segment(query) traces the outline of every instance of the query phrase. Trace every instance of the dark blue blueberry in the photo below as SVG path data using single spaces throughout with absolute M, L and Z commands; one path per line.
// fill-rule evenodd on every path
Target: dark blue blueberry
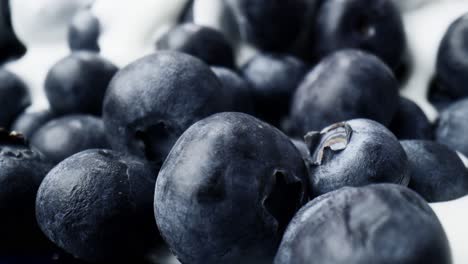
M 406 264 L 424 263 L 431 264 L 451 264 L 451 259 L 449 242 L 438 218 L 428 205 L 421 197 L 411 190 L 401 186 L 389 184 L 380 184 L 359 188 L 344 188 L 322 196 L 311 201 L 298 212 L 289 225 L 285 234 L 274 262 L 276 264 L 297 264 L 320 263 L 347 264 L 360 264 L 364 263 L 381 264 L 393 263 Z
M 400 97 L 398 109 L 393 118 L 389 126 L 390 130 L 396 135 L 398 139 L 422 139 L 431 140 L 433 137 L 433 129 L 432 125 L 425 114 L 422 110 L 417 104 L 410 100 L 403 97 Z
M 409 162 L 410 178 L 409 187 L 417 192 L 429 202 L 443 202 L 459 198 L 468 194 L 468 171 L 459 157 L 456 152 L 443 145 L 432 141 L 416 140 L 401 141 L 401 143 L 408 157 Z
M 356 118 L 366 118 L 374 120 L 386 126 L 390 123 L 398 107 L 398 84 L 391 71 L 381 60 L 371 54 L 355 50 L 342 50 L 327 57 L 318 64 L 306 77 L 295 93 L 292 103 L 291 112 L 291 124 L 295 133 L 300 136 L 312 130 L 318 130 L 330 124 Z
M 33 135 L 37 132 L 37 130 L 41 127 L 46 123 L 54 118 L 56 115 L 49 110 L 41 110 L 43 111 L 33 112 L 26 111 L 21 114 L 12 125 L 11 130 L 18 132 L 25 136 L 27 139 L 31 139 Z
M 10 59 L 21 56 L 25 53 L 26 49 L 22 43 L 18 39 L 13 29 L 12 25 L 10 7 L 10 0 L 1 0 L 0 3 L 0 62 L 4 62 Z
M 252 94 L 252 90 L 248 83 L 242 77 L 232 70 L 227 68 L 219 67 L 211 67 L 212 70 L 218 78 L 224 87 L 225 91 L 228 97 L 232 98 L 233 103 L 232 111 L 250 113 L 254 113 L 254 107 Z
M 156 45 L 158 50 L 171 50 L 186 53 L 200 59 L 209 65 L 222 66 L 232 68 L 234 67 L 234 52 L 231 45 L 222 33 L 212 28 L 189 23 L 186 24 L 178 25 L 160 38 Z
M 197 121 L 217 112 L 222 112 L 231 106 L 231 98 L 225 97 L 224 88 L 216 76 L 207 65 L 194 57 L 181 53 L 169 51 L 161 51 L 143 58 L 127 66 L 118 72 L 109 86 L 104 103 L 103 116 L 108 138 L 113 148 L 125 152 L 145 158 L 157 164 L 161 164 L 177 139 L 188 127 Z
M 279 55 L 262 53 L 257 55 L 248 62 L 242 69 L 242 74 L 250 85 L 252 89 L 256 114 L 261 118 L 275 125 L 279 124 L 282 118 L 288 115 L 289 112 L 291 99 L 299 84 L 302 80 L 307 71 L 306 65 L 301 61 L 294 57 L 286 55 Z
M 53 163 L 58 163 L 70 156 L 84 150 L 98 148 L 105 148 L 109 145 L 106 140 L 103 123 L 101 119 L 92 116 L 82 115 L 73 115 L 51 120 L 39 129 L 33 136 L 31 140 L 31 145 L 45 155 Z
M 11 124 L 16 118 L 25 108 L 29 106 L 31 101 L 29 93 L 27 87 L 19 77 L 12 73 L 4 69 L 0 69 L 0 127 L 9 128 Z
M 154 204 L 156 221 L 162 236 L 182 263 L 271 263 L 284 229 L 291 218 L 306 199 L 306 168 L 299 152 L 285 135 L 271 126 L 248 115 L 240 113 L 220 113 L 198 122 L 189 128 L 179 139 L 163 165 L 157 179 Z
M 90 9 L 85 9 L 75 14 L 69 26 L 68 33 L 68 42 L 69 46 L 72 51 L 81 50 L 85 50 L 99 52 L 100 50 L 98 40 L 100 33 L 100 22 L 93 14 Z
M 404 150 L 395 136 L 387 129 L 377 122 L 365 119 L 357 119 L 335 124 L 328 127 L 319 132 L 309 132 L 305 137 L 311 155 L 307 161 L 309 165 L 310 183 L 310 188 L 313 192 L 313 196 L 318 196 L 346 186 L 358 187 L 376 183 L 391 183 L 407 185 L 409 181 L 408 161 Z
M 402 20 L 398 9 L 391 0 L 329 0 L 325 1 L 321 1 L 316 14 L 312 29 L 311 50 L 313 58 L 318 60 L 326 56 L 335 51 L 348 48 L 352 48 L 365 50 L 374 54 L 380 58 L 392 68 L 398 67 L 403 57 L 406 45 L 405 35 Z
M 39 252 L 48 246 L 47 241 L 41 233 L 35 220 L 35 212 L 34 207 L 37 190 L 41 182 L 52 166 L 46 162 L 43 156 L 39 153 L 29 148 L 21 136 L 14 134 L 10 134 L 4 130 L 0 130 L 0 232 L 1 236 L 0 243 L 0 256 L 30 254 Z
M 436 125 L 435 134 L 436 141 L 464 154 L 466 156 L 468 156 L 468 122 L 465 121 L 468 115 L 468 99 L 463 99 L 453 104 L 441 112 L 438 120 Z
M 152 200 L 156 176 L 145 162 L 108 150 L 93 149 L 78 153 L 66 159 L 49 172 L 42 182 L 38 191 L 36 202 L 36 214 L 38 223 L 41 229 L 47 237 L 61 248 L 78 258 L 91 262 L 100 261 L 106 261 L 117 260 L 121 263 L 129 263 L 143 257 L 153 243 L 153 239 L 158 235 L 152 212 Z
M 468 60 L 466 59 L 468 55 L 468 13 L 456 20 L 451 24 L 442 40 L 438 51 L 437 60 L 435 81 L 430 91 L 429 96 L 430 101 L 442 108 L 451 102 L 464 97 L 468 97 L 468 76 L 466 73 L 468 70 Z
M 193 10 L 195 0 L 187 0 L 187 2 L 184 8 L 179 17 L 178 22 L 183 23 L 194 23 Z
M 243 39 L 253 44 L 263 50 L 278 52 L 289 50 L 301 33 L 302 27 L 306 20 L 306 16 L 309 5 L 308 0 L 284 0 L 280 1 L 262 0 L 226 0 L 227 5 L 232 9 L 237 21 L 240 33 Z
M 107 86 L 112 78 L 119 69 L 111 63 L 97 54 L 97 53 L 82 51 L 75 52 L 56 63 L 48 72 L 45 83 L 45 90 L 52 109 L 59 114 L 86 113 L 100 115 L 102 111 L 102 105 Z

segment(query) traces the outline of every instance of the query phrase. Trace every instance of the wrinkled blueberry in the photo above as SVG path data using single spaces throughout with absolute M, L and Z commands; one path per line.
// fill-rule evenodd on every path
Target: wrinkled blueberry
M 95 17 L 89 9 L 85 9 L 75 14 L 69 26 L 68 33 L 68 42 L 69 46 L 72 51 L 81 50 L 85 50 L 99 52 L 100 50 L 98 40 L 100 33 L 100 24 L 99 20 Z
M 211 67 L 212 70 L 218 78 L 224 87 L 226 95 L 233 100 L 232 112 L 233 111 L 249 113 L 253 113 L 254 111 L 252 92 L 252 90 L 248 83 L 238 74 L 232 70 L 227 68 L 219 67 Z
M 291 124 L 295 133 L 300 136 L 312 130 L 318 130 L 330 124 L 356 118 L 366 118 L 374 120 L 387 126 L 393 118 L 398 106 L 398 84 L 389 68 L 376 57 L 368 53 L 355 50 L 343 50 L 335 53 L 322 60 L 305 78 L 297 90 L 293 98 L 291 110 Z
M 157 164 L 161 164 L 177 139 L 188 127 L 197 121 L 214 113 L 223 112 L 231 103 L 231 99 L 224 96 L 223 86 L 208 66 L 201 61 L 193 57 L 182 53 L 167 51 L 161 51 L 138 60 L 119 71 L 110 84 L 104 101 L 103 116 L 108 138 L 113 148 L 125 152 L 145 158 Z
M 260 0 L 226 0 L 226 2 L 233 12 L 237 21 L 240 33 L 243 39 L 253 44 L 263 50 L 278 52 L 285 51 L 292 47 L 301 32 L 302 26 L 305 21 L 309 4 L 307 0 L 292 0 L 282 1 Z
M 271 263 L 283 231 L 290 219 L 306 198 L 306 169 L 300 154 L 288 138 L 277 129 L 248 115 L 240 113 L 221 113 L 202 120 L 194 124 L 181 136 L 165 161 L 157 179 L 154 204 L 156 221 L 162 236 L 180 261 L 184 263 Z
M 10 7 L 10 0 L 2 0 L 0 3 L 0 62 L 4 62 L 8 60 L 13 58 L 18 57 L 24 54 L 26 50 L 24 46 L 18 39 L 13 29 L 12 25 Z
M 230 68 L 234 67 L 234 52 L 231 45 L 222 33 L 212 28 L 193 24 L 191 22 L 186 24 L 178 25 L 159 39 L 156 45 L 158 50 L 171 50 L 186 53 L 200 59 L 209 65 L 229 67 Z
M 108 84 L 117 71 L 117 67 L 97 54 L 92 52 L 81 51 L 75 52 L 56 63 L 48 72 L 45 83 L 45 89 L 47 97 L 54 112 L 61 114 L 82 113 L 86 113 L 100 115 L 102 111 L 102 103 Z
M 402 20 L 399 11 L 391 0 L 329 0 L 320 2 L 312 28 L 313 33 L 311 42 L 312 50 L 312 55 L 316 61 L 326 56 L 335 51 L 348 48 L 362 49 L 374 54 L 380 58 L 392 68 L 398 67 L 403 57 L 406 45 L 405 35 Z
M 252 89 L 256 114 L 261 118 L 273 124 L 278 125 L 283 117 L 287 116 L 290 106 L 291 99 L 297 87 L 306 73 L 307 69 L 306 65 L 301 61 L 294 57 L 286 55 L 277 55 L 264 53 L 257 55 L 248 62 L 242 69 L 242 74 L 250 85 Z
M 338 264 L 359 264 L 363 263 L 384 264 L 388 263 L 411 264 L 419 263 L 446 264 L 451 263 L 450 248 L 446 235 L 436 215 L 421 197 L 407 188 L 390 184 L 379 184 L 360 188 L 344 188 L 320 197 L 311 201 L 298 212 L 289 225 L 283 239 L 274 263 L 279 264 L 333 263 Z
M 435 131 L 435 135 L 436 141 L 445 145 L 446 145 L 452 149 L 458 151 L 462 153 L 466 156 L 468 156 L 468 123 L 465 121 L 468 115 L 468 99 L 463 99 L 453 104 L 449 107 L 443 110 L 440 114 L 436 127 Z
M 15 119 L 25 108 L 29 106 L 31 101 L 29 93 L 26 86 L 19 77 L 12 73 L 4 69 L 0 69 L 0 127 L 9 128 L 11 124 Z
M 152 198 L 154 189 L 155 175 L 146 163 L 109 150 L 101 150 L 95 149 L 78 153 L 66 159 L 49 172 L 39 187 L 36 203 L 36 216 L 40 227 L 47 237 L 61 248 L 75 256 L 86 261 L 123 260 L 134 260 L 144 256 L 157 233 L 156 227 L 152 213 Z
M 442 108 L 451 102 L 464 97 L 468 97 L 468 88 L 465 86 L 468 85 L 468 78 L 466 73 L 468 70 L 468 62 L 466 58 L 468 55 L 468 44 L 466 41 L 468 38 L 468 13 L 455 21 L 451 24 L 442 40 L 438 51 L 436 69 L 436 75 L 434 84 L 431 87 L 429 95 L 429 100 L 439 107 Z
M 84 150 L 98 148 L 105 148 L 108 146 L 104 130 L 104 126 L 102 120 L 93 116 L 81 115 L 72 115 L 63 117 L 49 121 L 34 134 L 31 140 L 31 145 L 45 155 L 51 162 L 58 163 L 70 156 Z
M 45 161 L 43 156 L 29 147 L 21 136 L 16 134 L 10 134 L 4 130 L 0 129 L 0 232 L 1 236 L 0 243 L 0 256 L 15 254 L 28 254 L 39 251 L 47 243 L 40 231 L 35 220 L 35 212 L 34 207 L 37 190 L 41 182 L 52 166 Z
M 37 130 L 41 127 L 46 123 L 54 118 L 55 114 L 48 110 L 43 110 L 36 112 L 30 112 L 26 111 L 21 114 L 15 121 L 11 127 L 11 130 L 18 132 L 25 136 L 27 139 L 31 139 L 33 135 L 37 132 Z
M 416 140 L 409 140 L 400 142 L 408 156 L 410 176 L 409 187 L 417 192 L 429 202 L 442 202 L 456 199 L 468 194 L 468 171 L 459 157 L 456 153 L 447 147 L 432 141 Z
M 357 187 L 377 183 L 391 183 L 407 185 L 409 180 L 408 161 L 404 150 L 397 139 L 390 131 L 380 124 L 374 121 L 365 119 L 357 119 L 334 124 L 318 132 L 309 132 L 305 137 L 311 155 L 307 162 L 309 165 L 311 189 L 315 197 L 347 186 Z
M 400 96 L 398 109 L 395 114 L 389 126 L 390 130 L 400 139 L 422 139 L 431 140 L 433 137 L 433 130 L 432 125 L 425 114 L 422 110 L 417 104 L 410 100 Z

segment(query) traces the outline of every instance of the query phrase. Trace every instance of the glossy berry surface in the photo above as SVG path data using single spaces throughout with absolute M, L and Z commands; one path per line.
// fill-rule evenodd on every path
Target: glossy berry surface
M 363 119 L 357 119 L 331 125 L 320 132 L 309 132 L 305 138 L 311 155 L 307 162 L 309 165 L 311 189 L 315 197 L 338 189 L 347 186 L 357 187 L 377 183 L 391 183 L 407 185 L 409 181 L 408 161 L 404 150 L 394 135 L 382 125 L 374 121 Z
M 163 161 L 179 136 L 191 125 L 197 121 L 212 114 L 224 111 L 231 103 L 230 98 L 225 98 L 222 84 L 208 66 L 201 61 L 191 56 L 181 53 L 169 51 L 161 51 L 138 60 L 119 71 L 109 86 L 104 103 L 103 118 L 106 128 L 106 133 L 113 148 L 125 152 L 145 158 L 160 165 Z
M 18 117 L 12 125 L 10 130 L 20 133 L 27 139 L 31 139 L 34 134 L 46 123 L 55 118 L 55 114 L 48 110 L 41 110 L 43 111 L 31 112 L 27 111 L 18 116 Z
M 432 141 L 412 140 L 401 141 L 401 143 L 408 157 L 409 162 L 410 178 L 409 187 L 417 192 L 429 202 L 441 202 L 453 200 L 459 198 L 468 194 L 468 173 L 467 169 L 456 153 L 452 150 L 445 146 Z
M 31 100 L 26 86 L 19 77 L 12 73 L 2 68 L 0 71 L 0 127 L 9 128 L 11 124 L 15 119 L 26 107 L 30 105 Z
M 344 188 L 320 197 L 311 201 L 298 212 L 289 225 L 275 259 L 274 264 L 302 264 L 311 263 L 312 259 L 318 263 L 352 264 L 369 263 L 379 264 L 390 263 L 412 264 L 416 263 L 447 264 L 451 263 L 450 250 L 446 235 L 437 217 L 425 201 L 413 191 L 401 186 L 389 184 L 380 184 L 359 188 Z
M 435 134 L 436 141 L 464 154 L 464 155 L 468 155 L 468 134 L 465 132 L 468 131 L 468 123 L 461 120 L 465 120 L 468 115 L 468 99 L 463 99 L 453 104 L 449 107 L 445 109 L 441 112 L 438 120 L 436 125 Z
M 46 176 L 39 189 L 36 202 L 36 212 L 38 224 L 47 237 L 61 248 L 79 258 L 90 262 L 103 261 L 122 261 L 137 260 L 143 256 L 157 232 L 152 213 L 152 199 L 154 188 L 155 176 L 145 162 L 108 150 L 101 150 L 96 149 L 85 151 L 72 156 L 59 164 Z
M 76 13 L 72 20 L 68 30 L 68 43 L 71 50 L 74 51 L 82 50 L 93 51 L 99 52 L 100 48 L 99 47 L 98 41 L 101 30 L 100 22 L 99 22 L 98 18 L 94 16 L 90 10 L 83 10 L 77 13 Z
M 292 97 L 302 79 L 306 73 L 307 69 L 306 65 L 300 60 L 292 56 L 286 55 L 279 55 L 263 53 L 257 55 L 244 65 L 241 70 L 243 76 L 251 86 L 256 114 L 261 118 L 273 124 L 277 124 L 288 114 Z
M 159 39 L 156 45 L 158 50 L 171 50 L 186 53 L 200 59 L 209 65 L 229 67 L 230 68 L 234 67 L 234 52 L 232 46 L 221 32 L 211 28 L 189 23 L 186 24 L 178 25 Z
M 390 130 L 396 135 L 398 139 L 414 139 L 429 140 L 433 139 L 433 129 L 432 125 L 428 119 L 426 115 L 418 105 L 409 99 L 403 98 L 405 97 L 400 97 L 399 101 L 399 105 L 397 110 L 389 126 Z
M 314 21 L 312 30 L 311 51 L 313 56 L 317 60 L 326 56 L 338 50 L 352 48 L 364 50 L 374 54 L 380 58 L 392 68 L 396 68 L 401 62 L 406 45 L 405 35 L 402 20 L 399 11 L 391 0 L 328 0 L 319 2 Z
M 36 132 L 31 140 L 31 145 L 45 155 L 47 159 L 56 164 L 74 154 L 84 150 L 98 148 L 106 148 L 108 145 L 105 134 L 102 120 L 93 116 L 81 115 L 72 115 L 63 117 L 49 121 Z
M 56 63 L 49 71 L 45 83 L 45 91 L 51 107 L 57 114 L 65 114 L 80 113 L 100 115 L 102 111 L 102 104 L 107 87 L 110 81 L 118 69 L 115 65 L 101 57 L 97 53 L 82 51 L 80 52 L 75 52 Z
M 293 215 L 306 199 L 306 168 L 300 154 L 288 138 L 277 129 L 248 115 L 240 113 L 222 113 L 211 116 L 196 123 L 187 130 L 177 142 L 162 167 L 157 179 L 154 203 L 156 220 L 161 234 L 179 260 L 184 263 L 270 263 L 275 253 L 285 227 Z
M 355 118 L 366 118 L 374 120 L 387 126 L 392 119 L 398 107 L 398 84 L 391 71 L 381 60 L 371 54 L 355 50 L 344 50 L 335 53 L 325 58 L 307 74 L 294 95 L 291 108 L 291 122 L 296 134 L 301 136 L 312 130 L 318 130 L 331 124 Z

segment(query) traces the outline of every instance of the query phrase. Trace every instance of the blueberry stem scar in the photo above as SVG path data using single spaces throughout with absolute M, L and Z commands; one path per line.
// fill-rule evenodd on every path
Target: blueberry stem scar
M 320 132 L 314 131 L 307 133 L 304 138 L 307 145 L 311 153 L 314 153 L 312 157 L 312 164 L 317 166 L 322 164 L 323 156 L 325 149 L 328 148 L 334 151 L 340 151 L 345 149 L 350 141 L 353 131 L 351 127 L 345 122 L 340 122 L 327 127 Z

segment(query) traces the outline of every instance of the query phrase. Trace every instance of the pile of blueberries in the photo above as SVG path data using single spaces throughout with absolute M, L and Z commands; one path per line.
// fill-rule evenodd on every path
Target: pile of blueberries
M 242 40 L 261 51 L 246 63 L 238 65 L 236 41 L 212 28 L 194 24 L 190 2 L 180 19 L 180 23 L 156 41 L 154 53 L 139 59 L 120 69 L 99 54 L 99 21 L 90 14 L 83 14 L 70 25 L 69 36 L 71 54 L 56 63 L 49 71 L 44 86 L 51 109 L 37 112 L 26 111 L 31 102 L 28 88 L 17 75 L 0 68 L 0 250 L 0 263 L 163 263 L 155 255 L 162 246 L 167 248 L 183 264 L 211 263 L 340 264 L 429 263 L 452 264 L 450 248 L 444 229 L 428 203 L 454 200 L 468 194 L 468 172 L 457 152 L 468 155 L 468 43 L 468 14 L 455 21 L 447 31 L 439 49 L 436 74 L 428 96 L 441 113 L 437 122 L 430 122 L 418 105 L 399 95 L 399 89 L 408 74 L 405 34 L 399 9 L 389 0 L 223 0 L 227 19 Z M 22 54 L 24 49 L 14 35 L 7 10 L 3 10 L 1 25 L 0 58 L 6 61 Z

